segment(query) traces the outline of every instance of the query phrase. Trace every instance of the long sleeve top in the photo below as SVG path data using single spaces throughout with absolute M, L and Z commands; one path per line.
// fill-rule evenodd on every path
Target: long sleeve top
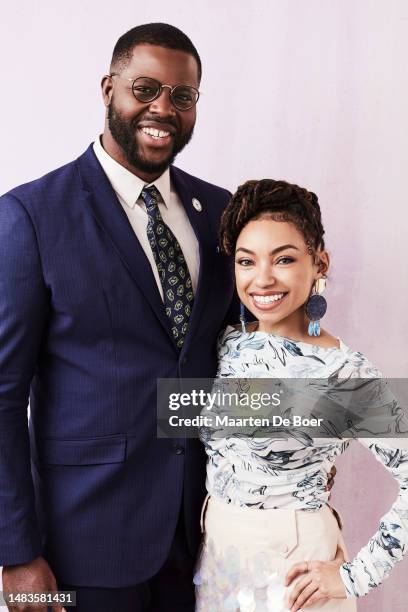
M 208 456 L 207 473 L 207 489 L 210 494 L 229 504 L 258 508 L 291 508 L 312 512 L 328 503 L 327 475 L 338 456 L 342 454 L 356 438 L 352 435 L 320 438 L 313 438 L 303 435 L 284 436 L 271 434 L 266 437 L 247 434 L 220 436 L 216 428 L 206 426 L 200 429 L 200 436 L 205 445 Z M 379 378 L 382 374 L 359 352 L 353 351 L 340 341 L 340 347 L 325 348 L 262 332 L 244 333 L 228 326 L 220 338 L 218 349 L 218 378 L 313 378 L 326 379 Z M 403 558 L 408 546 L 408 444 L 405 438 L 359 437 L 358 441 L 369 449 L 373 455 L 390 473 L 399 485 L 399 493 L 393 505 L 380 520 L 377 532 L 352 560 L 341 565 L 340 572 L 348 596 L 362 596 L 383 582 L 397 562 Z M 217 411 L 217 406 L 213 406 L 213 413 Z M 394 404 L 389 410 L 395 410 Z

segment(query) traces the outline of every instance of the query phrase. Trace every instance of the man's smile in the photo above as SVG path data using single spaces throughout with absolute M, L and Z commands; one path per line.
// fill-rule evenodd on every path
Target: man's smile
M 139 129 L 145 134 L 153 137 L 154 138 L 165 138 L 171 135 L 168 131 L 158 130 L 154 128 L 143 127 Z
M 138 126 L 137 131 L 138 137 L 142 143 L 149 147 L 160 148 L 168 148 L 173 145 L 174 140 L 174 136 L 171 132 L 166 129 L 154 127 L 144 126 Z
M 161 122 L 144 120 L 138 123 L 137 128 L 137 132 L 140 137 L 142 142 L 151 147 L 158 148 L 165 148 L 172 144 L 173 144 L 177 129 L 171 124 L 167 122 Z

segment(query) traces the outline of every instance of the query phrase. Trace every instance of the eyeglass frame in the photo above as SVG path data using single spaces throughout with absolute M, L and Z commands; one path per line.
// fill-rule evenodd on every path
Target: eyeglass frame
M 132 93 L 136 100 L 141 103 L 145 104 L 149 104 L 155 100 L 159 98 L 164 88 L 169 88 L 169 96 L 172 103 L 175 108 L 181 112 L 189 110 L 195 107 L 200 97 L 201 93 L 195 86 L 178 84 L 173 87 L 167 84 L 162 84 L 157 80 L 151 77 L 141 76 L 134 78 L 123 77 L 118 73 L 111 72 L 105 76 L 111 77 L 116 76 L 131 83 L 131 87 Z M 134 83 L 139 79 L 149 79 L 158 83 L 159 87 L 156 95 L 150 100 L 145 102 L 138 99 L 134 91 Z M 195 91 L 197 95 L 197 99 L 192 105 L 187 108 L 179 109 L 174 103 L 172 97 L 173 91 L 178 87 L 187 87 Z

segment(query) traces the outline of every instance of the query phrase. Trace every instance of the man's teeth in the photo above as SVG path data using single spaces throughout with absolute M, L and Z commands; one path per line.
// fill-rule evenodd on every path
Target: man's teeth
M 144 133 L 155 138 L 163 138 L 169 136 L 170 134 L 169 132 L 161 130 L 158 130 L 154 128 L 148 127 L 142 127 L 141 130 Z
M 280 294 L 270 295 L 266 296 L 258 295 L 253 295 L 254 301 L 259 303 L 261 304 L 265 304 L 272 303 L 272 302 L 280 300 L 285 295 L 282 293 Z

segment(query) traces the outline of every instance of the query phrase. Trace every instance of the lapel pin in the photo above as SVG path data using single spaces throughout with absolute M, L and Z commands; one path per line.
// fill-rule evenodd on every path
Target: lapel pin
M 202 210 L 202 205 L 198 199 L 197 198 L 193 198 L 192 200 L 192 204 L 196 211 L 201 212 Z

